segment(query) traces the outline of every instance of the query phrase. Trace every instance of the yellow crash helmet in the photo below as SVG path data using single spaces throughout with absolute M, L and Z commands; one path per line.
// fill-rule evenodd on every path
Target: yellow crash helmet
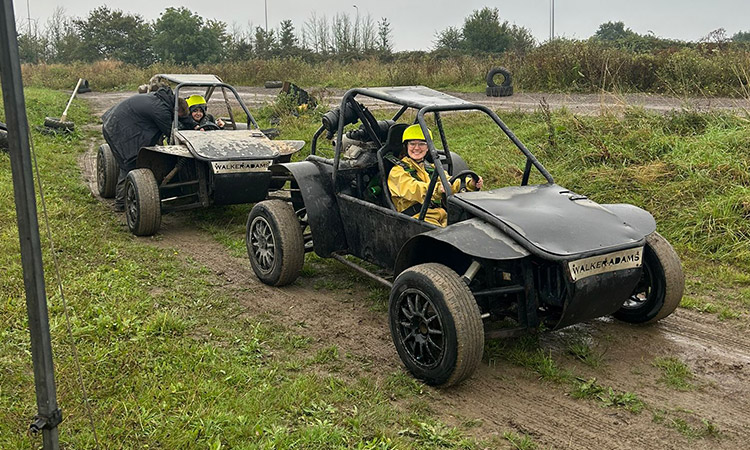
M 200 107 L 201 109 L 205 110 L 206 105 L 206 101 L 204 97 L 196 94 L 197 95 L 192 95 L 188 97 L 186 101 L 190 112 L 193 112 L 195 109 Z
M 410 140 L 426 140 L 424 135 L 419 124 L 413 124 L 404 130 L 402 138 L 402 142 L 406 142 Z M 428 127 L 428 133 L 432 139 L 432 133 Z

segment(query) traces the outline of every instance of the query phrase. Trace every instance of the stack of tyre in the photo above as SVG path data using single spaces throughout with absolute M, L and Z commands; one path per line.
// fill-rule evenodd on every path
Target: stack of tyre
M 487 82 L 486 95 L 494 97 L 504 97 L 513 95 L 513 88 L 511 84 L 512 81 L 510 72 L 506 69 L 502 67 L 492 68 L 488 73 L 486 80 Z M 503 80 L 499 85 L 495 82 L 495 77 L 502 74 Z

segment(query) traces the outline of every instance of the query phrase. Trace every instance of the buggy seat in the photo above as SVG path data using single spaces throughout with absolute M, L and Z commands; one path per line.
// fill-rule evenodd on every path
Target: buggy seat
M 405 123 L 398 123 L 391 126 L 388 130 L 387 137 L 382 147 L 378 150 L 377 155 L 378 163 L 381 176 L 382 191 L 385 202 L 391 210 L 397 211 L 397 210 L 391 198 L 390 191 L 388 185 L 388 176 L 394 165 L 386 156 L 391 155 L 398 158 L 402 148 L 402 138 L 404 130 L 410 125 Z

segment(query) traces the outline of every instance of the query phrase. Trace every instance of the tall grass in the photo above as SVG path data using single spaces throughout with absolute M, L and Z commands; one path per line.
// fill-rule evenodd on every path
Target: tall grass
M 462 55 L 444 56 L 417 52 L 395 56 L 389 61 L 370 59 L 350 61 L 333 60 L 313 62 L 297 58 L 261 60 L 257 59 L 193 67 L 163 64 L 142 68 L 113 61 L 104 61 L 91 64 L 47 65 L 23 65 L 24 82 L 29 86 L 40 86 L 58 89 L 71 88 L 79 77 L 87 78 L 97 90 L 132 88 L 147 81 L 154 73 L 215 73 L 227 82 L 238 85 L 262 85 L 265 80 L 289 80 L 301 85 L 343 88 L 360 86 L 401 85 L 420 84 L 442 89 L 476 91 L 483 89 L 486 72 L 492 67 L 501 65 L 511 69 L 516 89 L 524 91 L 595 92 L 603 90 L 629 92 L 648 92 L 692 96 L 731 96 L 748 97 L 750 81 L 750 52 L 741 47 L 719 48 L 685 47 L 660 50 L 650 53 L 638 53 L 613 47 L 594 41 L 557 40 L 537 47 L 525 54 L 509 53 L 498 55 L 472 56 Z

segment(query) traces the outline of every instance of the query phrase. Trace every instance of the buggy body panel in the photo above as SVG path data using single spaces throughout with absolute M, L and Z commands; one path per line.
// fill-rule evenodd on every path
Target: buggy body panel
M 293 187 L 297 185 L 306 214 L 308 223 L 312 234 L 314 251 L 321 257 L 330 257 L 332 253 L 346 250 L 347 242 L 338 205 L 334 196 L 332 182 L 332 166 L 316 159 L 298 162 L 280 164 L 272 166 L 274 174 L 290 173 L 294 179 Z M 298 203 L 294 209 L 303 207 Z M 295 200 L 293 191 L 293 205 Z
M 531 245 L 557 259 L 567 259 L 589 255 L 605 253 L 619 249 L 642 246 L 646 235 L 640 228 L 646 229 L 649 227 L 635 227 L 614 212 L 584 196 L 576 194 L 556 184 L 508 187 L 486 191 L 458 193 L 455 197 L 466 202 L 490 216 L 498 219 L 524 239 L 518 243 L 527 247 Z

